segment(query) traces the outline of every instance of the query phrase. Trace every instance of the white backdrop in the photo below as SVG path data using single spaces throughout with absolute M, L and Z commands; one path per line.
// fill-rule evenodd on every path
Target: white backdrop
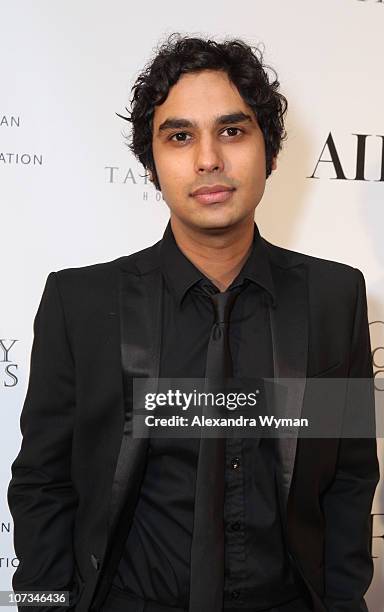
M 132 83 L 158 41 L 173 31 L 217 37 L 240 37 L 253 44 L 264 44 L 266 61 L 275 67 L 290 105 L 287 119 L 288 139 L 279 158 L 277 171 L 268 179 L 266 192 L 255 217 L 262 233 L 271 243 L 360 267 L 366 277 L 377 383 L 384 365 L 383 222 L 384 143 L 382 57 L 382 37 L 384 29 L 384 2 L 375 0 L 259 0 L 232 2 L 197 0 L 187 4 L 169 0 L 149 4 L 124 1 L 2 0 L 0 27 L 0 159 L 1 195 L 0 400 L 2 414 L 0 480 L 0 589 L 9 589 L 16 561 L 12 545 L 12 522 L 6 499 L 11 464 L 20 445 L 19 419 L 28 380 L 33 320 L 49 271 L 107 261 L 143 248 L 161 239 L 168 217 L 168 208 L 153 188 L 142 179 L 143 170 L 129 152 L 121 134 L 129 126 L 114 114 L 124 110 Z M 383 612 L 384 593 L 384 488 L 381 482 L 374 501 L 374 536 L 375 576 L 367 597 L 370 612 Z M 346 179 L 337 179 L 326 141 L 331 133 Z M 356 177 L 357 143 L 361 145 L 365 181 Z M 383 440 L 378 441 L 383 476 Z

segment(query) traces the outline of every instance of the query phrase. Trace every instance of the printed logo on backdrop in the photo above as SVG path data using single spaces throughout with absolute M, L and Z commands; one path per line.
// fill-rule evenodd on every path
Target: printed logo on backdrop
M 17 557 L 0 556 L 0 569 L 15 568 L 19 565 L 19 561 Z M 10 520 L 6 522 L 0 522 L 0 532 L 1 538 L 7 535 L 11 535 L 11 525 Z
M 17 340 L 15 339 L 0 339 L 0 388 L 6 388 L 15 387 L 18 383 L 18 378 L 16 374 L 18 367 L 18 365 L 13 358 L 14 347 Z
M 375 559 L 383 558 L 384 531 L 384 513 L 375 513 L 371 515 L 371 531 L 372 535 L 371 554 L 372 558 Z
M 163 201 L 163 197 L 161 192 L 155 189 L 155 188 L 149 180 L 148 176 L 141 174 L 142 170 L 131 168 L 133 167 L 123 168 L 116 166 L 104 166 L 105 174 L 105 179 L 108 184 L 125 184 L 130 185 L 135 188 L 142 191 L 142 199 L 145 201 L 157 201 L 155 202 Z
M 376 320 L 369 323 L 372 348 L 372 360 L 376 391 L 384 391 L 384 321 L 380 320 Z
M 33 153 L 24 151 L 12 151 L 10 147 L 6 147 L 8 148 L 0 151 L 0 167 L 7 165 L 37 165 L 41 166 L 43 163 L 43 158 L 42 154 Z M 21 121 L 20 116 L 8 115 L 0 115 L 0 135 L 3 137 L 6 130 L 20 129 L 21 125 Z M 2 139 L 4 143 L 4 138 Z
M 315 166 L 312 174 L 306 178 L 322 178 L 317 174 L 321 173 L 324 177 L 324 166 L 331 167 L 333 176 L 329 176 L 331 171 L 327 170 L 327 178 L 341 180 L 364 181 L 384 182 L 384 135 L 352 134 L 354 141 L 351 141 L 351 147 L 354 147 L 355 160 L 354 169 L 349 169 L 346 173 L 343 157 L 344 150 L 335 140 L 331 131 L 325 142 Z M 367 178 L 366 166 L 369 166 L 371 174 L 375 173 L 375 177 Z M 369 148 L 369 154 L 366 153 Z
M 384 391 L 384 321 L 378 320 L 370 322 L 370 332 L 372 348 L 372 361 L 374 373 L 376 391 Z M 372 539 L 371 554 L 374 559 L 384 558 L 384 513 L 373 513 L 371 516 L 371 527 Z
M 20 127 L 20 118 L 19 116 L 7 115 L 3 115 L 0 120 L 0 127 Z
M 15 357 L 15 346 L 18 341 L 17 339 L 8 339 L 2 338 L 0 341 L 0 390 L 2 390 L 14 387 L 18 384 L 18 378 L 16 374 L 18 367 Z M 11 523 L 8 519 L 7 521 L 0 521 L 0 536 L 3 553 L 0 557 L 0 570 L 6 570 L 10 568 L 16 569 L 19 564 L 18 558 L 14 556 L 4 554 L 5 550 L 4 549 L 12 550 L 12 542 L 7 543 L 7 545 L 4 544 L 4 538 L 9 539 L 11 532 Z

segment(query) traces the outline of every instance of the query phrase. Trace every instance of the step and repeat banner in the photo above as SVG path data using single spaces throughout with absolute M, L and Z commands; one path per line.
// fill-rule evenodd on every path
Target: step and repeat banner
M 0 590 L 8 590 L 18 561 L 13 550 L 13 525 L 6 499 L 11 464 L 20 447 L 19 419 L 28 382 L 33 322 L 48 272 L 111 260 L 149 246 L 161 238 L 170 213 L 159 192 L 146 180 L 143 169 L 130 153 L 123 137 L 130 126 L 117 116 L 129 102 L 131 85 L 157 45 L 173 32 L 217 38 L 240 38 L 263 49 L 265 62 L 275 68 L 289 105 L 287 124 L 288 137 L 255 216 L 261 232 L 269 241 L 287 248 L 346 263 L 362 270 L 366 280 L 376 388 L 384 390 L 384 122 L 383 117 L 384 93 L 382 39 L 384 28 L 384 2 L 380 0 L 257 0 L 234 3 L 216 0 L 186 3 L 164 0 L 160 3 L 132 3 L 125 0 L 96 1 L 50 0 L 21 1 L 2 0 L 0 27 L 0 178 L 1 234 L 0 355 L 1 454 L 0 471 Z M 366 598 L 370 612 L 383 612 L 384 597 L 384 482 L 379 483 L 372 512 L 375 576 Z M 378 440 L 382 475 L 384 443 Z

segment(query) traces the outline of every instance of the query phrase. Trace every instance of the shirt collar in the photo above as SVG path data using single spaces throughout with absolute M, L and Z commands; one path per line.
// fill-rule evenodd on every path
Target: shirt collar
M 191 287 L 199 281 L 203 280 L 209 283 L 211 282 L 183 253 L 177 244 L 169 221 L 164 232 L 162 242 L 160 254 L 160 265 L 167 284 L 177 300 L 178 305 L 180 305 L 185 294 Z M 230 285 L 232 287 L 240 284 L 246 279 L 257 284 L 266 290 L 272 298 L 274 306 L 276 303 L 276 294 L 270 267 L 268 255 L 264 246 L 256 223 L 254 223 L 254 234 L 252 246 L 250 253 L 240 272 Z

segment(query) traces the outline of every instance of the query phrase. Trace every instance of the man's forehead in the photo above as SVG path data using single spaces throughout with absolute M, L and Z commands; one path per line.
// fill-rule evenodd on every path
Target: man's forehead
M 236 87 L 229 79 L 228 75 L 223 72 L 206 70 L 198 73 L 189 73 L 181 76 L 177 83 L 171 87 L 166 98 L 162 104 L 155 106 L 155 115 L 162 121 L 169 115 L 187 118 L 193 121 L 198 119 L 198 116 L 206 122 L 214 122 L 217 116 L 232 113 L 234 108 L 245 113 L 249 113 L 249 108 L 244 101 Z M 215 105 L 210 108 L 210 104 Z

